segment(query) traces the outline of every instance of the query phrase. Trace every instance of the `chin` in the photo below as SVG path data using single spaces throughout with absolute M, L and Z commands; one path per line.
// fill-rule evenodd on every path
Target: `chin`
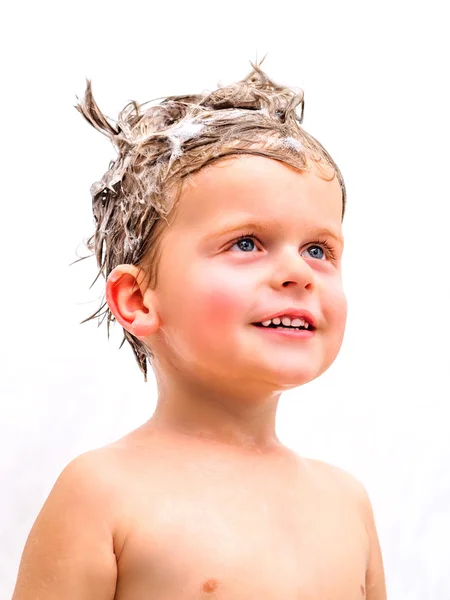
M 306 384 L 312 381 L 321 375 L 323 371 L 303 371 L 299 372 L 297 369 L 297 372 L 286 372 L 282 374 L 279 378 L 279 382 L 282 387 L 291 388 L 298 387 Z
M 312 381 L 321 375 L 327 369 L 320 365 L 303 365 L 298 362 L 295 364 L 273 364 L 269 367 L 265 368 L 258 367 L 258 379 L 273 383 L 274 388 L 287 389 L 298 387 Z

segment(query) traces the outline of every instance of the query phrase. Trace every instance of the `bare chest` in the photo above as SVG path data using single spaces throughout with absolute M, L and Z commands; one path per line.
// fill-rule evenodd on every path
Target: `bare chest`
M 235 473 L 225 468 L 197 468 L 160 472 L 159 477 L 134 483 L 129 489 L 125 541 L 118 560 L 118 582 L 115 600 L 193 600 L 208 598 L 219 600 L 359 600 L 366 596 L 364 591 L 367 544 L 365 529 L 355 506 L 336 489 L 311 481 L 262 472 Z

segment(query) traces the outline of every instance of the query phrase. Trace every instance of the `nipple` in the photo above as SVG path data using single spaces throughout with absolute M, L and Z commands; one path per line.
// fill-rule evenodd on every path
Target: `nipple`
M 206 593 L 211 593 L 216 590 L 218 584 L 216 580 L 214 579 L 209 579 L 204 582 L 202 587 L 202 591 Z

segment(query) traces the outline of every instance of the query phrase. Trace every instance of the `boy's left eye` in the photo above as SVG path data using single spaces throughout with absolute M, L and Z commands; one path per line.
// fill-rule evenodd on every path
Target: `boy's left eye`
M 316 245 L 312 245 L 307 248 L 308 251 L 311 251 L 312 248 L 314 250 L 314 254 L 310 254 L 312 255 L 312 258 L 316 258 L 321 259 L 326 258 L 326 256 L 324 250 L 320 246 Z M 317 255 L 317 251 L 319 251 L 320 256 Z
M 326 253 L 324 250 L 324 247 L 328 253 L 330 258 L 335 259 L 334 255 L 333 250 L 325 240 L 321 240 L 313 243 L 306 249 L 310 254 L 311 257 L 319 260 L 323 260 L 327 258 Z M 255 248 L 254 235 L 247 235 L 242 236 L 230 247 L 230 251 L 235 245 L 240 245 L 241 250 L 245 247 L 248 249 L 244 252 L 251 253 L 251 249 L 248 250 L 249 245 L 248 241 L 249 239 Z M 244 245 L 243 242 L 247 242 Z

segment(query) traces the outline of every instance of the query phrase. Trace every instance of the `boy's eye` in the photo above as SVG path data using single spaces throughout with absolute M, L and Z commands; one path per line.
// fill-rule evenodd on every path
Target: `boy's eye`
M 255 246 L 255 242 L 253 240 L 251 236 L 243 236 L 238 239 L 233 245 L 230 249 L 237 245 L 239 246 L 239 248 L 246 252 L 247 252 L 249 248 L 249 244 Z M 250 244 L 249 242 L 250 239 Z
M 317 245 L 312 245 L 307 248 L 307 251 L 309 251 L 312 258 L 317 258 L 321 260 L 325 258 L 325 254 L 324 249 Z
M 335 259 L 334 254 L 332 249 L 325 240 L 318 243 L 314 243 L 308 246 L 305 251 L 309 253 L 310 257 L 315 259 L 322 260 L 327 259 L 327 253 L 327 251 L 329 255 L 330 259 Z M 238 246 L 243 252 L 247 253 L 251 253 L 254 248 L 256 248 L 254 239 L 254 235 L 247 235 L 241 237 L 230 247 L 230 251 L 235 246 Z M 326 251 L 325 253 L 324 247 Z

